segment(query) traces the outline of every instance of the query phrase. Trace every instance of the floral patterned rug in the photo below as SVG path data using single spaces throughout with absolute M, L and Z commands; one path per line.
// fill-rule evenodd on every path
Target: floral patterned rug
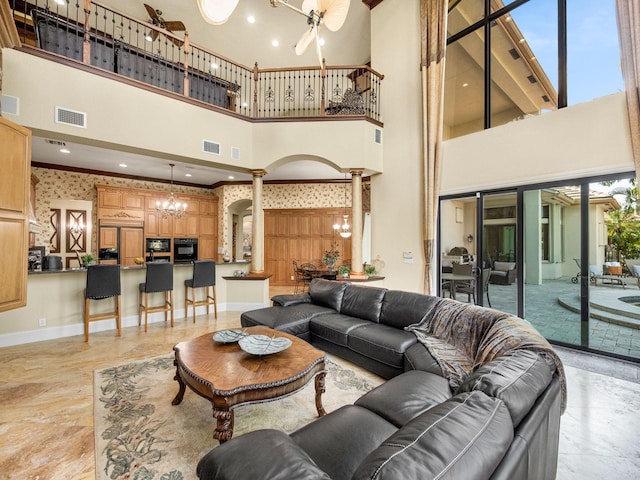
M 196 480 L 195 468 L 200 458 L 219 443 L 212 438 L 214 426 L 211 403 L 187 389 L 181 405 L 172 407 L 171 403 L 178 390 L 178 384 L 174 379 L 173 355 L 166 355 L 96 371 L 94 375 L 94 412 L 96 467 L 96 480 L 117 479 L 148 480 Z M 283 399 L 267 403 L 239 407 L 235 410 L 234 437 L 260 428 L 277 428 L 290 433 L 317 418 L 313 381 L 301 391 Z M 375 377 L 367 377 L 330 359 L 327 363 L 326 391 L 323 397 L 323 405 L 328 413 L 343 405 L 352 403 L 364 393 L 383 382 Z

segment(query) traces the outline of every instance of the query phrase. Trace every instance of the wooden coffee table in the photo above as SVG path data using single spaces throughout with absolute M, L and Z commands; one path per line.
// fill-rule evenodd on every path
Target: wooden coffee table
M 222 443 L 232 438 L 234 423 L 234 408 L 240 405 L 270 401 L 287 396 L 300 390 L 315 378 L 315 400 L 318 416 L 326 415 L 320 396 L 325 392 L 325 354 L 297 337 L 262 326 L 246 328 L 248 334 L 257 334 L 289 338 L 293 342 L 290 347 L 278 353 L 262 356 L 255 356 L 242 351 L 237 343 L 224 344 L 213 341 L 213 333 L 209 333 L 191 340 L 181 342 L 174 346 L 176 371 L 175 379 L 179 384 L 179 391 L 171 404 L 176 405 L 182 403 L 186 385 L 196 393 L 210 401 L 213 407 L 213 416 L 217 423 L 212 437 Z

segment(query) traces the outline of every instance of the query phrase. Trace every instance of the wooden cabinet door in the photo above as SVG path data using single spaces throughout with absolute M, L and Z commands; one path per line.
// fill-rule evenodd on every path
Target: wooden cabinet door
M 143 228 L 121 228 L 121 233 L 120 231 L 121 239 L 120 258 L 121 266 L 130 266 L 135 265 L 135 259 L 138 257 L 144 257 L 143 248 Z
M 0 177 L 0 247 L 0 265 L 2 265 L 2 274 L 0 278 L 0 312 L 25 306 L 27 299 L 27 286 L 29 219 L 30 168 L 31 156 L 31 131 L 0 117 L 0 139 L 3 173 Z
M 118 229 L 115 227 L 100 227 L 99 238 L 99 248 L 118 248 Z
M 217 235 L 217 216 L 208 216 L 200 215 L 199 218 L 199 233 L 202 237 L 202 235 Z
M 172 237 L 173 233 L 173 219 L 170 217 L 163 218 L 162 215 L 156 212 L 147 212 L 145 214 L 145 233 L 147 237 Z
M 123 204 L 123 194 L 122 190 L 117 189 L 103 188 L 98 188 L 98 208 L 122 208 Z
M 143 210 L 145 207 L 145 198 L 140 194 L 135 192 L 125 191 L 122 197 L 122 207 L 126 209 L 136 209 Z
M 200 237 L 198 245 L 198 256 L 200 260 L 218 260 L 217 247 L 217 237 L 213 238 L 209 237 Z
M 197 237 L 199 233 L 199 215 L 194 215 L 188 214 L 178 219 L 174 219 L 174 236 L 179 237 Z

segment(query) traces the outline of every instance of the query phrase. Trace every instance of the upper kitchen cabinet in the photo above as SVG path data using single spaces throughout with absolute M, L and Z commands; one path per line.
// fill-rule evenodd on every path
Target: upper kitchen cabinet
M 29 199 L 31 182 L 30 173 L 31 151 L 31 131 L 0 117 L 0 160 L 3 166 L 3 174 L 0 178 L 0 246 L 0 261 L 3 273 L 0 279 L 0 312 L 26 306 L 27 297 L 27 281 L 29 226 Z

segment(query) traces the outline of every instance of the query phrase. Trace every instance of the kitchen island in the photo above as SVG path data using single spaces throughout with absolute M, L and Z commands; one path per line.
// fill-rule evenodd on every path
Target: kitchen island
M 27 306 L 22 308 L 0 313 L 0 347 L 40 341 L 77 335 L 82 337 L 84 330 L 83 316 L 84 300 L 84 291 L 86 284 L 86 269 L 48 270 L 28 273 Z M 255 282 L 235 282 L 230 292 L 229 282 L 223 278 L 248 273 L 250 263 L 241 262 L 216 263 L 216 290 L 218 311 L 242 311 L 269 306 L 269 282 L 268 277 L 261 280 L 261 288 L 255 288 Z M 125 267 L 121 269 L 122 310 L 123 314 L 122 323 L 124 328 L 138 325 L 138 285 L 145 281 L 146 269 L 144 265 Z M 174 264 L 174 309 L 176 322 L 184 321 L 184 280 L 192 278 L 193 270 L 192 264 Z M 115 335 L 115 320 L 105 320 L 90 323 L 91 332 L 113 330 Z M 110 300 L 92 302 L 92 312 L 106 311 L 113 306 Z M 164 322 L 163 313 L 149 315 L 149 323 Z M 197 315 L 205 314 L 205 307 L 198 307 Z

